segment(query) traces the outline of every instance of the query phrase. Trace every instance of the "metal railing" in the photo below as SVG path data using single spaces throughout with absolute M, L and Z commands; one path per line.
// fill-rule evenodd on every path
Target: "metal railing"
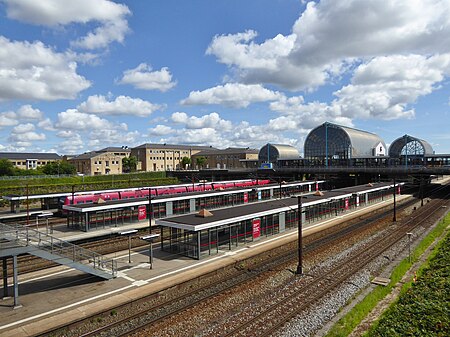
M 13 226 L 0 223 L 0 238 L 6 239 L 19 246 L 32 246 L 63 259 L 68 259 L 72 262 L 79 263 L 92 268 L 98 270 L 108 273 L 115 277 L 117 273 L 117 261 L 114 260 L 97 253 L 39 231 L 18 225 Z

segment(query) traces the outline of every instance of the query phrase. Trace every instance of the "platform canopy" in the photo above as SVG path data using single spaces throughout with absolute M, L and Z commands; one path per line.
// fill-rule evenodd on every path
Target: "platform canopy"
M 424 156 L 433 155 L 434 151 L 431 145 L 426 141 L 406 134 L 403 136 L 398 138 L 390 145 L 389 150 L 389 156 L 392 158 L 399 158 L 406 155 L 409 156 Z

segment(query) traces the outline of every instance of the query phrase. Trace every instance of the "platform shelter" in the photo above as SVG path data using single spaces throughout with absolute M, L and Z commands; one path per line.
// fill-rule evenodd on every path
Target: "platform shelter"
M 161 227 L 161 250 L 178 254 L 196 259 L 217 253 L 222 250 L 230 250 L 256 240 L 263 236 L 271 236 L 297 227 L 298 219 L 298 205 L 297 198 L 285 198 L 248 205 L 244 205 L 179 216 L 156 220 L 156 224 Z M 389 183 L 375 183 L 377 184 L 364 185 L 305 195 L 302 199 L 302 220 L 305 225 L 331 218 L 350 210 L 370 203 L 374 203 L 393 196 L 394 191 L 400 193 L 400 182 L 394 190 L 394 185 Z
M 86 204 L 64 205 L 63 209 L 67 214 L 67 224 L 69 228 L 87 231 L 108 226 L 117 227 L 128 223 L 148 221 L 149 217 L 157 219 L 178 215 L 192 213 L 204 209 L 213 209 L 263 201 L 283 196 L 314 191 L 322 188 L 324 181 L 304 181 L 256 186 L 252 188 L 241 188 L 198 192 L 175 195 L 165 195 L 152 197 L 151 202 L 146 198 L 125 199 Z

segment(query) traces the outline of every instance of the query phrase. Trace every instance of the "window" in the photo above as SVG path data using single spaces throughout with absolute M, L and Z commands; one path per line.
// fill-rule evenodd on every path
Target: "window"
M 105 164 L 108 168 L 109 166 L 109 161 L 105 161 Z

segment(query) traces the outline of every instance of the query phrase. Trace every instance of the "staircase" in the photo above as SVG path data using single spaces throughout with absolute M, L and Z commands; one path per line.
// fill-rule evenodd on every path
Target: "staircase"
M 17 225 L 8 225 L 0 223 L 0 240 L 7 240 L 15 246 L 24 247 L 28 247 L 27 252 L 31 254 L 39 257 L 59 264 L 68 266 L 87 273 L 106 279 L 111 279 L 117 277 L 117 262 L 102 255 L 49 235 L 36 230 Z

